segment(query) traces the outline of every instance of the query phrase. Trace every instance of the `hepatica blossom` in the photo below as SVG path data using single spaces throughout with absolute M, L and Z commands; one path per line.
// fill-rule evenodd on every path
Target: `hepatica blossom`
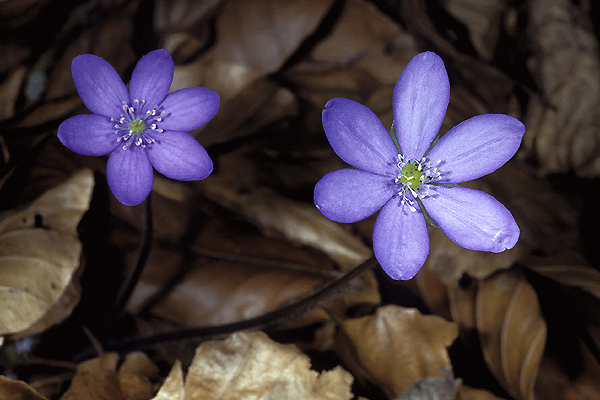
M 58 127 L 58 137 L 65 146 L 77 153 L 90 156 L 100 156 L 110 153 L 107 165 L 107 181 L 116 198 L 127 206 L 141 203 L 150 194 L 153 184 L 153 169 L 170 178 L 183 181 L 204 179 L 212 172 L 213 164 L 206 151 L 188 132 L 203 125 L 213 118 L 219 108 L 219 95 L 210 89 L 200 87 L 184 88 L 168 94 L 174 76 L 174 63 L 167 50 L 155 50 L 141 58 L 134 69 L 128 89 L 112 66 L 102 58 L 89 54 L 80 55 L 72 61 L 72 74 L 76 88 L 84 104 L 93 114 L 77 115 L 66 120 Z
M 481 177 L 494 171 L 508 161 L 518 149 L 525 129 L 522 123 L 508 115 L 494 114 L 480 115 L 467 120 L 454 127 L 431 147 L 444 118 L 449 101 L 450 85 L 443 61 L 433 52 L 425 52 L 414 57 L 406 67 L 398 80 L 393 93 L 394 130 L 397 136 L 398 148 L 379 120 L 370 109 L 354 101 L 342 98 L 334 98 L 325 105 L 322 116 L 324 130 L 331 145 L 338 156 L 357 169 L 344 169 L 327 174 L 316 185 L 314 196 L 317 208 L 327 217 L 335 221 L 349 223 L 361 220 L 381 209 L 374 226 L 373 245 L 375 256 L 388 275 L 395 279 L 411 279 L 425 263 L 429 250 L 429 239 L 423 210 L 451 240 L 464 248 L 483 251 L 500 252 L 513 247 L 519 238 L 520 231 L 510 212 L 493 197 L 483 192 L 453 185 Z

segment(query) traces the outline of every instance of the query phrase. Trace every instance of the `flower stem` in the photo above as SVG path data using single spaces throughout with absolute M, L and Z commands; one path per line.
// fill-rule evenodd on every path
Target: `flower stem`
M 135 268 L 126 285 L 115 302 L 115 314 L 122 314 L 136 286 L 143 271 L 151 249 L 153 240 L 153 222 L 151 202 L 151 195 L 146 200 L 146 217 L 143 241 Z

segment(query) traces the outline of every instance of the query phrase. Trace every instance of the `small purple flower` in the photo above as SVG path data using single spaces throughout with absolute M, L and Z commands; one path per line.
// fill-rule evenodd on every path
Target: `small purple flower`
M 116 198 L 125 205 L 137 205 L 147 198 L 153 188 L 153 169 L 170 178 L 183 181 L 204 179 L 212 172 L 213 164 L 206 151 L 188 132 L 205 124 L 217 113 L 220 98 L 217 93 L 209 89 L 200 87 L 184 88 L 168 94 L 174 75 L 174 62 L 167 51 L 162 49 L 148 53 L 141 58 L 134 69 L 128 90 L 114 68 L 102 58 L 89 54 L 77 56 L 72 63 L 72 74 L 76 88 L 84 104 L 93 114 L 77 115 L 66 120 L 58 127 L 58 137 L 65 146 L 77 153 L 90 156 L 100 156 L 110 153 L 107 165 L 107 181 Z
M 483 192 L 453 185 L 489 174 L 503 165 L 516 153 L 525 130 L 524 124 L 512 117 L 500 114 L 489 114 L 473 117 L 454 127 L 432 146 L 444 118 L 449 101 L 450 85 L 443 61 L 435 53 L 425 52 L 414 57 L 406 67 L 398 80 L 393 93 L 394 130 L 397 136 L 398 148 L 379 120 L 370 109 L 354 101 L 342 98 L 334 98 L 325 105 L 322 115 L 324 129 L 331 146 L 339 157 L 358 169 L 344 169 L 328 173 L 316 185 L 314 197 L 317 208 L 328 218 L 340 222 L 349 223 L 361 220 L 381 209 L 374 226 L 373 245 L 375 256 L 388 275 L 394 279 L 411 279 L 423 265 L 429 252 L 429 239 L 423 209 L 451 240 L 466 249 L 495 252 L 501 252 L 514 246 L 519 238 L 520 231 L 510 212 L 493 197 Z

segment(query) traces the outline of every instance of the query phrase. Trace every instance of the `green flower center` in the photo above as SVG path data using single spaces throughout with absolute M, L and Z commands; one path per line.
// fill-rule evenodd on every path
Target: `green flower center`
M 406 185 L 411 189 L 415 190 L 419 189 L 422 177 L 425 171 L 421 164 L 417 161 L 413 161 L 400 168 L 401 172 L 399 176 L 399 183 Z
M 146 125 L 143 119 L 135 119 L 129 123 L 129 129 L 134 135 L 138 135 L 143 132 L 146 128 Z

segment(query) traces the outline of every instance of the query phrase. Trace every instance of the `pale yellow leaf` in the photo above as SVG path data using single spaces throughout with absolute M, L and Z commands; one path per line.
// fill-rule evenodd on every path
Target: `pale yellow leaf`
M 62 184 L 46 192 L 26 208 L 17 211 L 11 210 L 0 216 L 0 302 L 3 306 L 3 311 L 0 317 L 0 334 L 35 333 L 55 324 L 68 315 L 79 299 L 78 293 L 72 282 L 73 275 L 79 266 L 81 245 L 77 237 L 76 228 L 88 207 L 94 182 L 92 172 L 88 170 L 84 170 Z M 54 308 L 70 286 L 67 301 L 58 309 Z M 45 316 L 44 323 L 37 323 Z M 35 324 L 35 332 L 30 328 Z
M 181 363 L 178 359 L 173 366 L 168 376 L 164 382 L 156 395 L 152 400 L 185 400 L 185 395 L 183 379 L 183 373 Z
M 199 346 L 188 372 L 185 385 L 186 400 L 200 399 L 207 400 L 295 400 L 299 399 L 312 400 L 350 400 L 353 396 L 349 389 L 353 379 L 351 375 L 340 367 L 320 373 L 310 369 L 310 359 L 295 346 L 278 344 L 270 339 L 262 332 L 237 332 L 224 341 L 206 342 Z

